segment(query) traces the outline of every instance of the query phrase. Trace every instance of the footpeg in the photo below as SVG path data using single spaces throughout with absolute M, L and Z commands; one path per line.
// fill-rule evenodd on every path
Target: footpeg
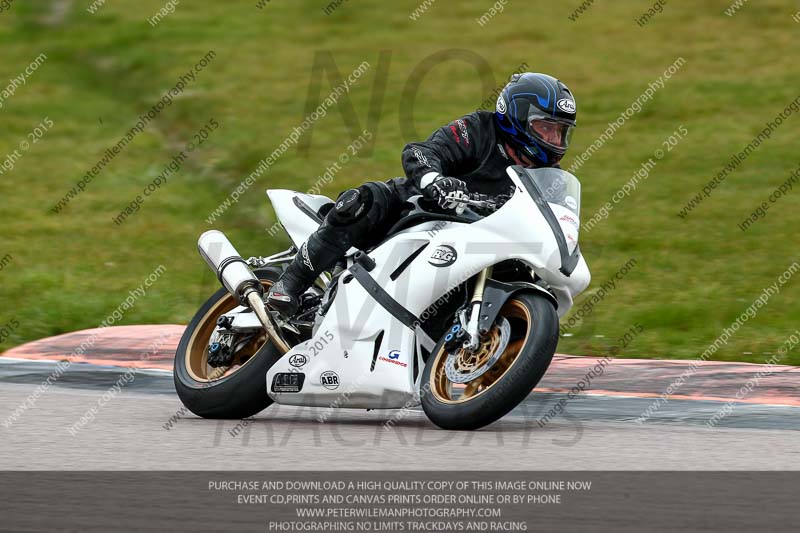
M 368 272 L 373 270 L 376 265 L 375 261 L 364 252 L 363 251 L 359 251 L 355 253 L 353 258 L 356 263 L 362 266 Z

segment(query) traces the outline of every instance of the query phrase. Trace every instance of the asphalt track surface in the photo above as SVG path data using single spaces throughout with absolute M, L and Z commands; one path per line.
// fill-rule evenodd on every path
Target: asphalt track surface
M 247 422 L 204 420 L 184 411 L 173 389 L 170 371 L 138 369 L 134 380 L 101 406 L 103 396 L 127 368 L 92 364 L 75 364 L 8 425 L 12 413 L 27 400 L 54 369 L 55 361 L 18 359 L 7 356 L 0 361 L 0 470 L 500 470 L 800 470 L 800 408 L 786 391 L 762 390 L 760 400 L 739 404 L 714 428 L 706 427 L 707 420 L 725 404 L 722 400 L 672 399 L 645 421 L 637 421 L 654 397 L 602 389 L 613 388 L 613 379 L 596 378 L 591 389 L 567 401 L 565 412 L 541 425 L 540 421 L 567 393 L 563 387 L 570 365 L 581 363 L 580 358 L 559 358 L 541 384 L 546 392 L 533 392 L 524 403 L 500 421 L 476 432 L 448 432 L 434 427 L 420 410 L 409 411 L 389 430 L 384 423 L 398 411 L 339 410 L 323 424 L 317 418 L 325 410 L 274 405 Z M 92 406 L 98 406 L 94 419 L 77 429 L 75 425 Z M 771 397 L 790 405 L 769 405 L 763 397 Z M 784 367 L 794 380 L 796 368 Z

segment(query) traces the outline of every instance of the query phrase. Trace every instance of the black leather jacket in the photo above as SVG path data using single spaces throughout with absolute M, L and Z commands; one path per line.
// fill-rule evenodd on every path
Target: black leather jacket
M 404 188 L 408 194 L 419 194 L 421 178 L 430 172 L 437 172 L 444 176 L 456 177 L 464 181 L 471 192 L 493 195 L 508 194 L 511 184 L 506 173 L 506 168 L 515 163 L 506 152 L 505 145 L 495 121 L 494 113 L 489 111 L 477 111 L 436 130 L 425 142 L 415 142 L 407 144 L 402 153 L 402 163 L 407 179 L 393 180 L 398 189 Z

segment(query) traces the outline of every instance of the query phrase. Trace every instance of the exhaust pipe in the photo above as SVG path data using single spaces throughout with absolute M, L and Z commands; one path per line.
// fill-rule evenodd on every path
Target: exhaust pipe
M 243 305 L 247 305 L 247 295 L 253 291 L 258 291 L 259 294 L 263 293 L 262 285 L 252 272 L 249 267 L 223 233 L 217 230 L 210 230 L 202 234 L 198 241 L 198 249 L 200 254 L 226 289 Z
M 217 230 L 210 230 L 203 233 L 198 240 L 198 249 L 200 254 L 229 293 L 235 297 L 241 305 L 248 307 L 254 312 L 272 341 L 282 353 L 288 352 L 290 348 L 276 329 L 270 317 L 263 300 L 263 287 L 261 283 L 224 234 Z

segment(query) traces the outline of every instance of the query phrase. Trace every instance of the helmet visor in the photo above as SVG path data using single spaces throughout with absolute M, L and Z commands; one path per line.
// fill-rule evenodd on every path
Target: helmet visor
M 535 116 L 529 119 L 527 133 L 533 138 L 557 150 L 566 150 L 569 145 L 574 127 L 575 126 L 558 120 L 548 118 L 544 118 L 540 116 Z

